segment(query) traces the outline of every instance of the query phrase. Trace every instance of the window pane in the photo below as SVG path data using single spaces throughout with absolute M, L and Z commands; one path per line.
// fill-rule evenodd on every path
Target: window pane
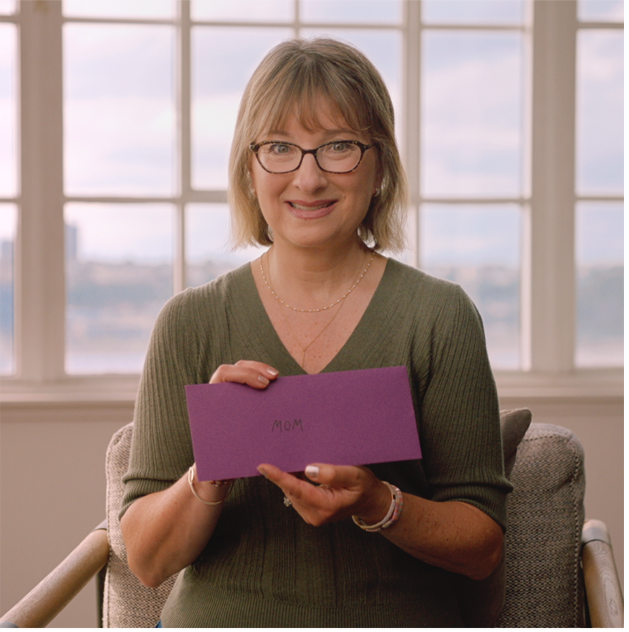
M 396 114 L 396 120 L 398 131 L 401 123 L 401 98 L 402 36 L 400 32 L 396 30 L 331 29 L 302 29 L 302 36 L 307 38 L 326 35 L 354 45 L 367 56 L 380 72 L 390 93 Z
M 504 24 L 520 24 L 523 20 L 523 0 L 422 0 L 422 20 L 426 23 L 457 24 L 481 24 L 485 25 Z
M 0 375 L 12 375 L 15 371 L 14 342 L 14 249 L 16 230 L 17 211 L 15 205 L 9 204 L 0 204 Z
M 0 24 L 0 196 L 14 197 L 17 193 L 17 186 L 18 176 L 16 142 L 17 136 L 17 84 L 16 80 L 17 50 L 17 27 L 12 24 Z
M 16 9 L 16 4 L 15 0 L 0 0 L 0 14 L 14 14 Z
M 520 209 L 515 205 L 486 206 L 472 205 L 459 206 L 437 205 L 427 205 L 422 208 L 420 240 L 421 268 L 430 274 L 453 281 L 461 285 L 477 306 L 483 319 L 490 359 L 494 368 L 507 369 L 517 369 L 520 365 Z
M 141 371 L 152 326 L 159 311 L 173 293 L 174 207 L 166 204 L 67 204 L 65 213 L 66 229 L 67 321 L 66 328 L 66 372 L 73 374 L 102 373 L 134 373 Z
M 191 204 L 186 207 L 186 229 L 187 285 L 192 286 L 199 286 L 260 256 L 268 248 L 264 247 L 255 248 L 251 247 L 232 251 L 229 244 L 230 230 L 229 207 L 225 204 Z
M 65 181 L 67 194 L 172 194 L 174 190 L 174 174 L 176 119 L 173 73 L 174 29 L 168 26 L 66 24 L 64 29 L 65 101 Z
M 264 55 L 275 45 L 291 36 L 292 31 L 288 29 L 262 28 L 246 28 L 195 27 L 192 32 L 192 186 L 196 189 L 225 189 L 227 185 L 227 174 L 229 154 L 240 100 L 247 82 Z
M 579 0 L 578 5 L 578 16 L 580 21 L 609 22 L 622 22 L 624 19 L 624 5 L 623 0 Z
M 250 22 L 285 22 L 292 21 L 294 16 L 294 0 L 288 0 L 249 0 L 232 0 L 228 1 L 205 0 L 191 0 L 191 16 L 193 20 L 204 20 Z
M 65 16 L 127 18 L 156 18 L 167 19 L 175 16 L 175 0 L 63 0 L 63 11 Z
M 623 31 L 586 30 L 578 32 L 577 85 L 577 189 L 581 195 L 613 194 L 622 195 L 623 189 Z
M 346 23 L 397 24 L 402 21 L 402 2 L 398 0 L 302 0 L 300 4 L 300 17 L 304 22 L 327 23 Z
M 423 195 L 428 197 L 519 196 L 522 190 L 523 65 L 521 36 L 516 33 L 474 32 L 442 32 L 426 32 L 423 44 L 422 116 L 421 135 L 422 158 L 421 183 Z
M 624 280 L 623 257 L 623 203 L 588 202 L 577 204 L 576 224 L 577 238 L 576 247 L 577 269 L 577 336 L 576 365 L 582 367 L 623 366 L 623 294 Z

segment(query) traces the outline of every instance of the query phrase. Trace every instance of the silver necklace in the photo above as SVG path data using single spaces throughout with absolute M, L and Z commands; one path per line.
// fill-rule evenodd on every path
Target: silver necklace
M 284 301 L 276 294 L 266 276 L 262 264 L 262 256 L 260 257 L 259 262 L 261 274 L 266 287 L 267 287 L 275 299 L 283 306 L 297 312 L 308 313 L 314 313 L 324 311 L 332 308 L 342 301 L 355 289 L 367 272 L 374 258 L 374 252 L 372 249 L 370 259 L 363 271 L 358 277 L 350 289 L 340 298 L 332 304 L 322 308 L 314 309 L 301 309 L 290 305 Z M 267 252 L 267 262 L 268 260 L 268 250 Z

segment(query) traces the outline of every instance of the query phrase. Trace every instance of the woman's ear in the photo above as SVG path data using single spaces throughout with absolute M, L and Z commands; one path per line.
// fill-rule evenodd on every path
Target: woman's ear
M 382 189 L 382 184 L 384 177 L 384 169 L 382 163 L 382 157 L 379 146 L 377 147 L 378 153 L 377 152 L 378 157 L 376 175 L 374 181 L 374 190 L 377 190 L 379 195 Z
M 373 197 L 376 197 L 380 195 L 382 188 L 382 181 L 383 179 L 382 172 L 381 168 L 379 168 L 374 181 L 374 186 Z

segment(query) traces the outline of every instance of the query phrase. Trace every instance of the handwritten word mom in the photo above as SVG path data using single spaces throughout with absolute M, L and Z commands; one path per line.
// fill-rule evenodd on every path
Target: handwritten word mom
M 298 429 L 303 430 L 302 420 L 301 419 L 297 420 L 293 420 L 293 422 L 285 421 L 275 420 L 272 426 L 272 433 L 277 429 L 281 432 L 286 432 Z

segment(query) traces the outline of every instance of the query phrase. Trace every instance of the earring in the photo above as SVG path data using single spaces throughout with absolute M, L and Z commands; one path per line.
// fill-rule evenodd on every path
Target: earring
M 380 188 L 378 187 L 374 190 L 373 197 L 378 197 L 380 194 Z

